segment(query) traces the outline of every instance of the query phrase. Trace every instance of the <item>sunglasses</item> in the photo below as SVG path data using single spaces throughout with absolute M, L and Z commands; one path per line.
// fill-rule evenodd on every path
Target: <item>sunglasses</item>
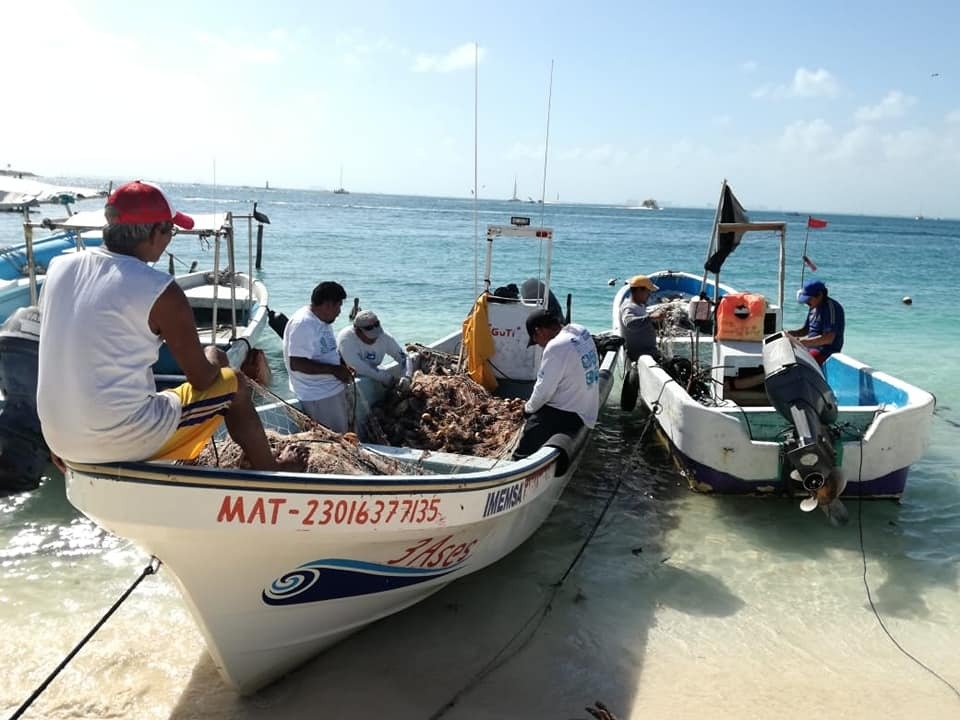
M 378 322 L 371 325 L 364 326 L 360 326 L 359 330 L 360 329 L 364 331 L 369 331 L 377 328 L 380 327 L 380 323 Z

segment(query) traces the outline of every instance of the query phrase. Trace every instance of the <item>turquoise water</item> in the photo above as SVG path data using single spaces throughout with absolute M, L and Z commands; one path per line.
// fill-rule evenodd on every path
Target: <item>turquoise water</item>
M 812 710 L 840 717 L 957 717 L 960 696 L 897 649 L 877 621 L 862 580 L 864 556 L 872 601 L 888 630 L 907 651 L 955 686 L 960 685 L 958 563 L 960 559 L 960 401 L 958 393 L 960 311 L 949 295 L 960 256 L 960 222 L 827 215 L 828 228 L 809 232 L 806 253 L 847 313 L 846 353 L 935 393 L 938 403 L 929 450 L 912 471 L 902 502 L 851 504 L 851 525 L 841 530 L 778 499 L 708 497 L 690 494 L 641 415 L 620 412 L 615 387 L 586 460 L 548 522 L 532 540 L 496 566 L 456 583 L 421 605 L 369 628 L 253 699 L 238 699 L 223 688 L 173 584 L 163 573 L 146 581 L 24 717 L 315 717 L 319 706 L 331 717 L 428 718 L 457 698 L 443 718 L 587 718 L 582 708 L 599 697 L 622 717 L 807 717 Z M 616 207 L 478 202 L 477 241 L 472 200 L 175 185 L 166 187 L 187 212 L 248 211 L 253 200 L 268 214 L 262 272 L 274 309 L 292 314 L 319 280 L 336 280 L 402 342 L 427 342 L 458 327 L 472 302 L 486 226 L 520 213 L 555 229 L 552 288 L 562 300 L 571 292 L 573 319 L 598 332 L 610 326 L 611 279 L 662 269 L 692 270 L 702 267 L 713 209 L 624 210 Z M 103 533 L 72 509 L 57 475 L 34 493 L 0 500 L 0 653 L 8 670 L 0 683 L 0 710 L 12 712 L 135 578 L 147 559 L 125 542 Z M 727 262 L 723 282 L 774 294 L 778 245 L 773 235 L 748 236 Z M 788 301 L 799 284 L 806 216 L 751 213 L 751 220 L 788 220 L 786 326 L 801 325 L 804 307 Z M 544 259 L 532 248 L 512 247 L 497 251 L 491 282 L 496 286 L 534 275 Z M 175 239 L 171 248 L 183 265 L 211 266 L 213 254 L 189 239 Z M 278 338 L 269 331 L 263 337 L 279 391 L 285 392 Z M 600 527 L 563 587 L 550 593 L 601 514 Z M 22 241 L 18 217 L 0 214 L 0 245 Z M 496 668 L 478 680 L 477 673 L 520 633 Z M 526 624 L 552 596 L 551 611 L 538 623 Z

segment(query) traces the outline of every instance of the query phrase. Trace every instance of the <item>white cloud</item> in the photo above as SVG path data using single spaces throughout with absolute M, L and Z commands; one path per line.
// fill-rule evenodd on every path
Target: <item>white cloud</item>
M 945 117 L 945 121 L 950 124 L 960 124 L 960 109 L 949 112 Z
M 774 97 L 778 98 L 801 97 L 834 97 L 839 94 L 839 83 L 830 72 L 822 68 L 814 71 L 803 68 L 799 68 L 795 71 L 792 83 L 788 85 L 765 85 L 754 90 L 751 95 L 756 98 Z
M 821 154 L 826 152 L 830 149 L 834 142 L 835 133 L 831 126 L 825 121 L 820 118 L 809 122 L 798 122 L 790 124 L 785 128 L 777 142 L 778 148 L 783 152 L 789 154 Z
M 409 54 L 407 50 L 397 45 L 385 37 L 373 37 L 361 30 L 339 31 L 334 40 L 334 45 L 342 52 L 341 61 L 348 66 L 358 68 L 374 67 L 380 55 L 396 55 L 405 56 Z
M 822 68 L 815 71 L 811 71 L 804 68 L 798 68 L 795 73 L 791 91 L 793 95 L 801 97 L 835 97 L 839 91 L 839 85 L 830 72 Z
M 899 91 L 895 90 L 889 92 L 878 105 L 860 107 L 855 114 L 855 119 L 859 122 L 873 122 L 891 118 L 901 117 L 906 113 L 907 109 L 916 103 L 916 98 L 906 95 Z
M 418 54 L 415 60 L 413 68 L 414 72 L 450 72 L 466 68 L 473 68 L 477 55 L 481 61 L 487 52 L 481 46 L 478 50 L 473 43 L 466 43 L 451 50 L 444 55 L 434 55 Z

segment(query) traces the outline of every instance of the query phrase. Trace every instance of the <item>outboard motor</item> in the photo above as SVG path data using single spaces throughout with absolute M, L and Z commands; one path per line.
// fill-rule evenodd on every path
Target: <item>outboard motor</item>
M 846 509 L 838 498 L 846 485 L 841 469 L 836 466 L 836 454 L 828 426 L 836 421 L 838 411 L 836 399 L 820 368 L 804 347 L 797 344 L 785 333 L 781 332 L 763 338 L 763 361 L 766 391 L 771 403 L 782 416 L 791 422 L 795 433 L 786 443 L 786 457 L 792 468 L 790 478 L 799 484 L 810 495 L 800 503 L 801 510 L 810 511 L 820 506 L 834 524 L 844 524 L 847 519 Z
M 28 491 L 37 488 L 50 457 L 49 450 L 42 436 L 36 405 L 40 313 L 37 306 L 17 309 L 0 328 L 0 389 L 4 397 L 0 409 L 0 493 L 4 494 Z

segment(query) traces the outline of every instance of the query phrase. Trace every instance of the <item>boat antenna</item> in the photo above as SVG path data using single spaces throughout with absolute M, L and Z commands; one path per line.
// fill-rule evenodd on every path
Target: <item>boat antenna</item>
M 554 60 L 551 60 L 550 72 L 548 90 L 548 101 L 545 140 L 543 174 L 541 194 L 541 220 L 540 225 L 543 226 L 546 189 L 547 168 L 550 120 L 552 100 L 552 82 L 553 76 Z
M 479 191 L 478 176 L 478 76 L 479 54 L 479 44 L 475 40 L 475 65 L 474 88 L 474 176 L 473 189 L 474 241 L 474 289 L 473 298 L 475 299 L 479 296 L 478 281 L 479 273 L 478 269 L 479 239 L 478 210 L 478 195 Z
M 540 206 L 540 226 L 543 227 L 545 215 L 545 201 L 548 153 L 550 120 L 552 100 L 552 80 L 553 76 L 554 60 L 551 60 L 550 72 L 548 88 L 548 100 L 545 139 L 543 174 L 541 190 Z M 542 275 L 543 261 L 543 241 L 539 244 L 538 267 L 538 276 Z M 547 303 L 549 287 L 545 287 L 543 302 Z

